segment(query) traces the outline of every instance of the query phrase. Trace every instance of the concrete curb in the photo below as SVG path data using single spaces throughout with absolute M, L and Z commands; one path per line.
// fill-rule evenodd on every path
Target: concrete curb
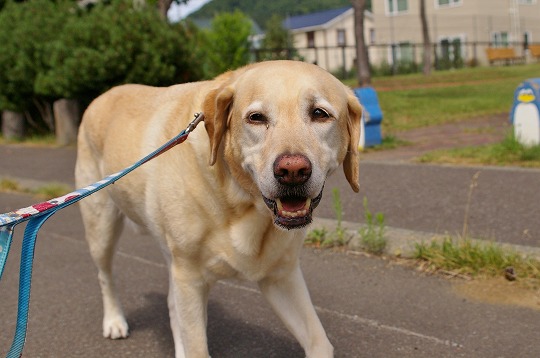
M 385 236 L 387 240 L 387 244 L 384 253 L 385 255 L 409 258 L 414 257 L 415 244 L 428 243 L 434 241 L 441 241 L 446 238 L 457 238 L 458 235 L 430 233 L 390 227 L 385 227 Z M 358 232 L 365 224 L 343 221 L 342 226 L 351 237 L 348 247 L 352 250 L 357 250 L 362 251 L 363 249 L 361 242 L 361 238 Z M 540 248 L 527 246 L 494 242 L 506 250 L 513 251 L 525 257 L 531 257 L 540 260 Z M 310 227 L 310 230 L 317 229 L 325 229 L 329 231 L 335 230 L 337 226 L 337 220 L 315 217 Z M 493 243 L 493 241 L 472 238 L 472 241 L 481 245 Z

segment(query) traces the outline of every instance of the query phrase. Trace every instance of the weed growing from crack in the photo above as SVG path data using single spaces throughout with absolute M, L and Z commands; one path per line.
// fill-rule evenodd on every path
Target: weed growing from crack
M 387 244 L 387 240 L 385 236 L 385 218 L 383 213 L 379 213 L 373 214 L 368 207 L 368 201 L 366 197 L 364 197 L 363 201 L 365 225 L 358 230 L 361 239 L 362 247 L 368 252 L 377 255 L 381 255 L 384 251 Z
M 540 283 L 540 261 L 528 257 L 524 257 L 516 252 L 505 248 L 498 244 L 491 242 L 483 243 L 472 240 L 469 236 L 469 223 L 470 209 L 474 192 L 477 187 L 480 173 L 478 170 L 471 179 L 465 209 L 463 226 L 461 236 L 454 238 L 447 237 L 440 241 L 433 241 L 429 243 L 421 243 L 415 244 L 414 258 L 418 260 L 421 269 L 428 272 L 441 272 L 453 276 L 469 277 L 482 276 L 494 277 L 502 274 L 510 281 L 518 280 L 532 287 L 538 287 Z
M 339 189 L 333 188 L 332 194 L 334 214 L 337 222 L 335 230 L 331 232 L 324 228 L 320 229 L 315 229 L 309 232 L 305 241 L 306 243 L 325 248 L 343 246 L 347 244 L 350 239 L 346 232 L 346 230 L 343 226 L 343 209 Z
M 485 243 L 475 242 L 468 238 L 460 237 L 456 239 L 446 238 L 439 242 L 423 243 L 416 244 L 414 258 L 418 260 L 422 269 L 428 272 L 435 272 L 440 271 L 451 275 L 468 277 L 485 276 L 491 277 L 503 275 L 509 280 L 529 281 L 535 285 L 540 285 L 540 262 L 532 258 L 524 257 L 493 242 Z

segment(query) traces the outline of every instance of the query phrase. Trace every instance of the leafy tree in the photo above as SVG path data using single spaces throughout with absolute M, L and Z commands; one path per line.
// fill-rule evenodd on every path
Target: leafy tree
M 262 48 L 271 50 L 271 52 L 263 54 L 264 59 L 290 59 L 296 56 L 293 50 L 293 38 L 289 31 L 282 26 L 282 17 L 277 14 L 273 14 L 267 22 L 266 25 L 266 33 L 262 43 Z
M 0 55 L 0 110 L 11 110 L 21 112 L 33 106 L 36 102 L 41 100 L 35 95 L 34 84 L 37 76 L 45 67 L 45 60 L 47 53 L 45 48 L 47 43 L 59 35 L 63 26 L 69 5 L 66 1 L 35 0 L 27 2 L 17 3 L 8 0 L 0 13 L 0 42 L 1 46 Z
M 223 13 L 216 16 L 212 22 L 211 29 L 206 32 L 205 41 L 207 64 L 207 76 L 213 77 L 228 70 L 236 69 L 248 63 L 250 56 L 250 48 L 249 37 L 252 32 L 252 22 L 245 14 L 239 11 L 232 13 Z
M 38 75 L 35 88 L 37 92 L 43 95 L 59 98 L 91 98 L 113 86 L 124 83 L 137 83 L 163 86 L 200 79 L 201 76 L 190 56 L 183 28 L 177 25 L 173 26 L 161 20 L 158 13 L 154 9 L 143 7 L 134 7 L 131 0 L 117 0 L 108 5 L 100 3 L 90 10 L 71 15 L 65 24 L 64 31 L 54 40 L 45 45 L 49 56 L 46 60 L 47 69 Z
M 251 18 L 258 24 L 262 26 L 266 25 L 270 14 L 275 14 L 279 15 L 283 18 L 290 16 L 306 14 L 323 10 L 348 6 L 350 5 L 349 0 L 297 0 L 293 1 L 289 0 L 274 0 L 270 1 L 266 0 L 214 0 L 206 4 L 200 9 L 191 15 L 192 18 L 210 18 L 220 13 L 231 12 L 237 9 L 241 11 Z

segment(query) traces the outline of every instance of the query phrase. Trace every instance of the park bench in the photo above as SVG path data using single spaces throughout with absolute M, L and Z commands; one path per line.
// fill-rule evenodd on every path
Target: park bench
M 533 58 L 540 59 L 540 45 L 529 45 L 528 49 L 530 54 Z
M 486 50 L 486 54 L 490 65 L 494 64 L 494 63 L 499 61 L 503 61 L 508 64 L 516 62 L 524 62 L 525 58 L 523 56 L 516 54 L 515 49 L 511 47 L 500 48 L 496 48 L 488 47 Z

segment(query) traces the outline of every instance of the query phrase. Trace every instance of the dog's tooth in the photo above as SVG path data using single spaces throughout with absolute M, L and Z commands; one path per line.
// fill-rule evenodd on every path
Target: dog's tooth
M 278 212 L 282 212 L 283 210 L 283 206 L 281 201 L 278 197 L 275 201 L 277 205 L 278 211 Z
M 297 217 L 306 216 L 309 211 L 311 203 L 311 199 L 310 198 L 306 199 L 305 208 L 301 210 L 294 212 L 283 210 L 283 205 L 280 199 L 279 198 L 275 200 L 277 209 L 278 212 L 284 217 L 296 218 Z

